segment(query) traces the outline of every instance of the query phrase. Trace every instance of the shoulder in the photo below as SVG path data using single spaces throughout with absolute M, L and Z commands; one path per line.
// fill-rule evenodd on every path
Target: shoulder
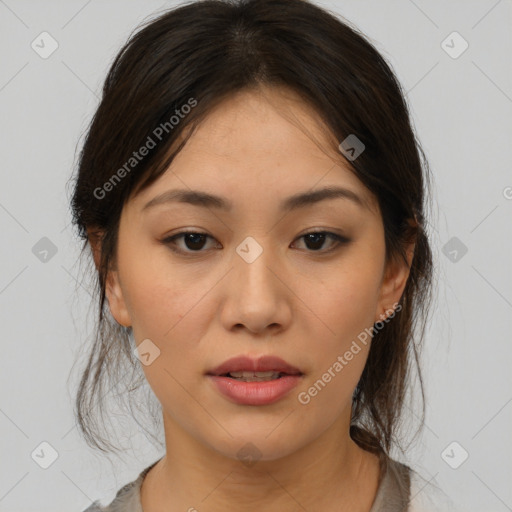
M 457 512 L 457 509 L 446 493 L 435 483 L 434 478 L 426 479 L 406 464 L 384 456 L 381 463 L 381 470 L 382 474 L 377 494 L 370 512 Z
M 423 477 L 419 472 L 410 469 L 411 479 L 410 495 L 408 512 L 460 512 L 456 505 L 441 487 L 435 482 L 435 476 L 428 479 Z
M 156 461 L 144 469 L 135 480 L 125 485 L 120 489 L 118 491 L 114 499 L 110 504 L 102 506 L 99 501 L 95 501 L 86 509 L 82 512 L 143 512 L 140 501 L 140 490 L 144 477 L 149 471 L 158 461 Z
M 436 475 L 425 478 L 419 471 L 404 463 L 381 454 L 381 479 L 375 500 L 370 512 L 462 512 L 448 495 L 435 480 Z M 419 465 L 419 469 L 428 475 L 427 471 Z
M 381 454 L 380 459 L 381 476 L 377 493 L 372 506 L 370 512 L 408 512 L 407 506 L 410 494 L 410 468 L 400 462 Z
M 85 510 L 82 512 L 142 512 L 140 505 L 140 483 L 138 479 L 122 487 L 117 493 L 113 501 L 109 504 L 105 506 L 102 506 L 99 501 L 96 501 Z

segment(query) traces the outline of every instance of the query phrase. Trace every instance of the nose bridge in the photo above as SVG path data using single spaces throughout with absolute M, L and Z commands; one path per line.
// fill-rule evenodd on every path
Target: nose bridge
M 273 266 L 277 266 L 277 260 L 274 253 L 270 247 L 270 237 L 259 237 L 259 242 L 255 237 L 247 236 L 236 248 L 237 255 L 235 267 L 235 271 L 240 287 L 245 289 L 245 293 L 254 300 L 258 300 L 258 296 L 265 295 L 267 300 L 272 300 L 276 286 L 275 277 L 270 269 Z

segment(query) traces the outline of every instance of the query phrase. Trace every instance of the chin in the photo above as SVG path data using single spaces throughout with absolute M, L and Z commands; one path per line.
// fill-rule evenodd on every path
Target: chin
M 236 433 L 228 430 L 232 435 L 232 437 L 226 434 L 222 439 L 208 440 L 207 443 L 211 448 L 222 456 L 236 461 L 240 461 L 244 467 L 254 467 L 258 461 L 273 461 L 281 459 L 290 455 L 299 450 L 302 445 L 301 440 L 297 438 L 296 433 L 283 429 L 278 433 L 275 427 L 278 422 L 271 427 L 266 425 L 261 429 L 247 428 L 244 432 Z

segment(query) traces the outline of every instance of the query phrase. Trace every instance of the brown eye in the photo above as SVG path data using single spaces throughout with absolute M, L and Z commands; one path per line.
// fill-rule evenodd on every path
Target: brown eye
M 193 232 L 181 232 L 165 239 L 161 241 L 175 252 L 184 253 L 184 254 L 196 252 L 206 252 L 201 249 L 203 249 L 207 240 L 211 237 L 205 233 Z M 181 238 L 185 247 L 177 247 L 176 241 Z
M 304 239 L 307 248 L 313 252 L 329 252 L 339 247 L 340 245 L 347 244 L 350 240 L 338 234 L 324 231 L 314 231 L 301 236 L 299 239 Z M 331 248 L 326 250 L 322 250 L 325 244 L 326 240 L 329 240 L 337 242 L 333 247 L 331 243 Z

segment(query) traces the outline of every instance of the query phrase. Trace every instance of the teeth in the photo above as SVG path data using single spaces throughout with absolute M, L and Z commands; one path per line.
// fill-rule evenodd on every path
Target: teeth
M 236 379 L 242 380 L 247 382 L 260 381 L 273 380 L 279 377 L 280 373 L 272 371 L 261 372 L 242 371 L 230 372 L 228 375 Z
M 278 375 L 280 374 L 273 371 L 258 372 L 246 371 L 238 371 L 236 372 L 230 372 L 230 375 L 234 377 L 250 377 L 254 376 L 261 377 L 270 377 L 274 375 Z

